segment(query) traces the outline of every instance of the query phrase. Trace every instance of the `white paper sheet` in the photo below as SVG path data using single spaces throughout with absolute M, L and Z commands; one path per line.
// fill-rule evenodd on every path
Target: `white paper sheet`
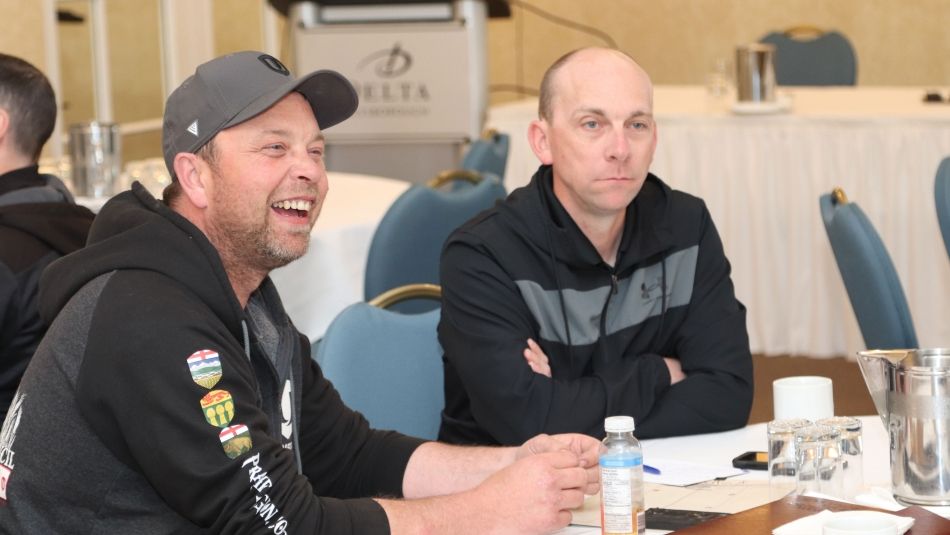
M 706 481 L 730 477 L 743 474 L 743 470 L 731 467 L 701 464 L 677 460 L 651 457 L 648 464 L 660 471 L 660 475 L 644 473 L 644 482 L 678 486 L 687 486 Z

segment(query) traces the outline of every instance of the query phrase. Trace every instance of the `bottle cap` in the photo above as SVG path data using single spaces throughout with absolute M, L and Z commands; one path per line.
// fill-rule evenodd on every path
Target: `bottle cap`
M 634 419 L 630 416 L 612 416 L 605 419 L 604 427 L 606 432 L 613 433 L 632 432 L 635 428 Z

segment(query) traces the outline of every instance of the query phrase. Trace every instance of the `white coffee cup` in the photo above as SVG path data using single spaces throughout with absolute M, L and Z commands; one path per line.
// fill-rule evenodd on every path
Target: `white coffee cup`
M 902 532 L 899 527 L 897 522 L 887 514 L 873 511 L 851 511 L 835 513 L 833 517 L 825 521 L 822 526 L 822 535 L 897 535 Z
M 802 418 L 814 421 L 823 418 L 834 416 L 833 389 L 832 380 L 826 377 L 814 376 L 795 376 L 776 379 L 773 384 L 774 419 Z

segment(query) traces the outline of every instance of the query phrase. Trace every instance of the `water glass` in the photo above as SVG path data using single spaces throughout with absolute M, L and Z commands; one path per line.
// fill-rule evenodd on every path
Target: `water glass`
M 133 182 L 139 181 L 155 198 L 161 198 L 164 190 L 171 182 L 171 178 L 166 168 L 165 161 L 161 158 L 151 158 L 146 160 L 133 161 L 126 164 L 121 187 L 116 190 L 122 190 L 129 189 Z
M 815 492 L 836 497 L 842 497 L 843 477 L 841 467 L 840 444 L 840 432 L 836 429 L 827 426 L 817 425 L 810 425 L 796 430 L 794 436 L 797 464 L 797 475 L 796 494 L 803 494 L 809 492 Z
M 863 491 L 863 458 L 862 425 L 861 421 L 852 417 L 838 416 L 819 420 L 817 424 L 831 427 L 838 430 L 840 434 L 840 442 L 839 453 L 841 457 L 842 485 L 842 497 L 846 499 L 852 498 Z
M 795 434 L 797 430 L 807 427 L 812 423 L 807 420 L 798 418 L 790 419 L 774 420 L 768 423 L 767 427 L 768 437 L 768 455 L 769 493 L 770 499 L 774 501 L 783 497 L 796 489 L 797 483 L 798 462 L 795 447 Z

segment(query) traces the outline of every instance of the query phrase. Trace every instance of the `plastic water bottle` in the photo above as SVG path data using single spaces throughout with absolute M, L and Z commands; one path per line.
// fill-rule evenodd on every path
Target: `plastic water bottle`
M 646 530 L 643 485 L 643 458 L 640 444 L 633 434 L 635 426 L 633 418 L 629 416 L 613 416 L 605 419 L 606 436 L 603 441 L 604 447 L 599 459 L 602 486 L 601 503 L 602 534 L 643 534 Z

